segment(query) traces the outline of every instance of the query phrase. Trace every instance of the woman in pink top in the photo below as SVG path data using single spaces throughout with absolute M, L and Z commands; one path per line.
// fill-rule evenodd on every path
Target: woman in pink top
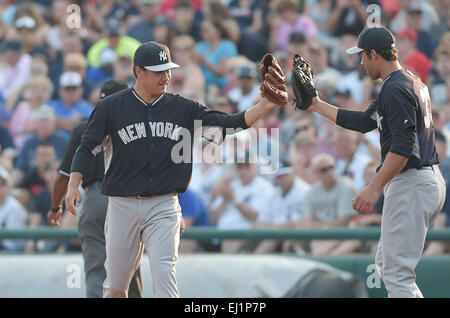
M 13 114 L 10 124 L 10 132 L 17 148 L 20 149 L 29 133 L 33 132 L 34 128 L 31 121 L 32 112 L 48 101 L 52 95 L 53 86 L 50 80 L 45 76 L 39 76 L 30 80 L 30 81 L 24 91 L 25 100 L 21 101 L 17 106 Z
M 270 39 L 270 47 L 273 51 L 277 50 L 288 51 L 289 40 L 290 36 L 293 32 L 301 32 L 308 38 L 316 37 L 318 33 L 318 29 L 313 20 L 309 17 L 303 14 L 298 11 L 298 2 L 295 0 L 275 0 L 272 8 L 276 11 L 276 13 L 268 17 L 268 22 L 271 26 Z

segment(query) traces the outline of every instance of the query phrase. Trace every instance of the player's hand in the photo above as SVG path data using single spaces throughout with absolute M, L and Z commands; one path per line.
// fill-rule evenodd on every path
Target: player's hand
M 186 226 L 185 227 L 185 222 L 183 217 L 181 215 L 181 219 L 180 232 L 180 236 L 182 235 L 184 231 Z
M 53 212 L 50 210 L 47 214 L 47 220 L 50 225 L 54 227 L 58 226 L 62 225 L 61 224 L 62 208 L 60 208 L 57 212 Z
M 380 196 L 381 190 L 376 188 L 370 184 L 369 185 L 362 189 L 353 200 L 352 206 L 354 210 L 358 211 L 359 212 L 363 212 L 368 210 L 372 208 Z
M 65 197 L 65 200 L 66 210 L 70 212 L 71 214 L 76 215 L 77 211 L 74 204 L 79 205 L 81 200 L 80 192 L 79 192 L 78 188 L 76 188 L 68 187 L 67 193 Z

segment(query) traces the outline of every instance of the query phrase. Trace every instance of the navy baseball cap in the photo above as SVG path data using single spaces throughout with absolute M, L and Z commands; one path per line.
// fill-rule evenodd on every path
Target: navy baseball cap
M 255 68 L 254 68 L 250 65 L 242 65 L 237 71 L 237 77 L 240 78 L 244 77 L 247 78 L 256 78 L 257 76 L 257 72 Z
M 110 79 L 103 84 L 101 88 L 100 94 L 100 98 L 102 99 L 115 93 L 124 89 L 128 89 L 128 83 L 124 81 L 119 81 L 111 79 Z
M 178 68 L 180 66 L 171 61 L 170 51 L 168 47 L 162 44 L 153 41 L 151 42 L 147 42 L 138 47 L 134 55 L 134 66 L 138 66 L 145 69 L 156 72 L 163 71 L 174 68 Z
M 393 34 L 387 29 L 383 27 L 379 26 L 372 27 L 367 28 L 362 31 L 359 36 L 357 46 L 350 48 L 346 50 L 347 54 L 355 54 L 361 52 L 365 50 L 369 50 L 374 49 L 377 53 L 385 50 L 389 50 L 395 47 L 395 40 Z

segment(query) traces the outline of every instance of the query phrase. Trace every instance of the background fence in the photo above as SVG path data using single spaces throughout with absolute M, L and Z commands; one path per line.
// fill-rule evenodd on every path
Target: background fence
M 344 228 L 320 229 L 261 229 L 239 230 L 220 230 L 210 227 L 195 227 L 186 229 L 181 239 L 193 239 L 203 241 L 215 239 L 243 239 L 251 241 L 257 241 L 265 239 L 282 240 L 320 240 L 335 239 L 339 240 L 354 239 L 360 240 L 362 244 L 369 240 L 377 240 L 380 235 L 380 227 L 354 228 L 355 229 Z M 450 254 L 423 257 L 416 268 L 417 282 L 425 297 L 450 297 Z M 308 255 L 300 257 L 328 264 L 334 267 L 355 274 L 365 282 L 375 273 L 368 270 L 374 262 L 374 255 L 365 253 L 358 253 L 340 256 L 318 256 Z M 43 239 L 49 239 L 66 241 L 78 238 L 78 229 L 66 229 L 46 227 L 23 230 L 0 230 L 0 239 L 10 238 L 39 240 Z M 427 233 L 427 240 L 450 241 L 450 229 L 432 230 Z M 387 293 L 382 283 L 380 288 L 368 288 L 369 297 L 386 297 Z

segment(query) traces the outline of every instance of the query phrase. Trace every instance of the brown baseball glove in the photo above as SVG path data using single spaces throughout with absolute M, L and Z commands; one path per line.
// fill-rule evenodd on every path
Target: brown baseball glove
M 260 72 L 262 83 L 260 90 L 261 90 L 261 95 L 277 105 L 282 105 L 286 104 L 288 100 L 288 96 L 287 89 L 285 82 L 285 77 L 276 59 L 272 54 L 268 53 L 263 58 L 260 65 Z

